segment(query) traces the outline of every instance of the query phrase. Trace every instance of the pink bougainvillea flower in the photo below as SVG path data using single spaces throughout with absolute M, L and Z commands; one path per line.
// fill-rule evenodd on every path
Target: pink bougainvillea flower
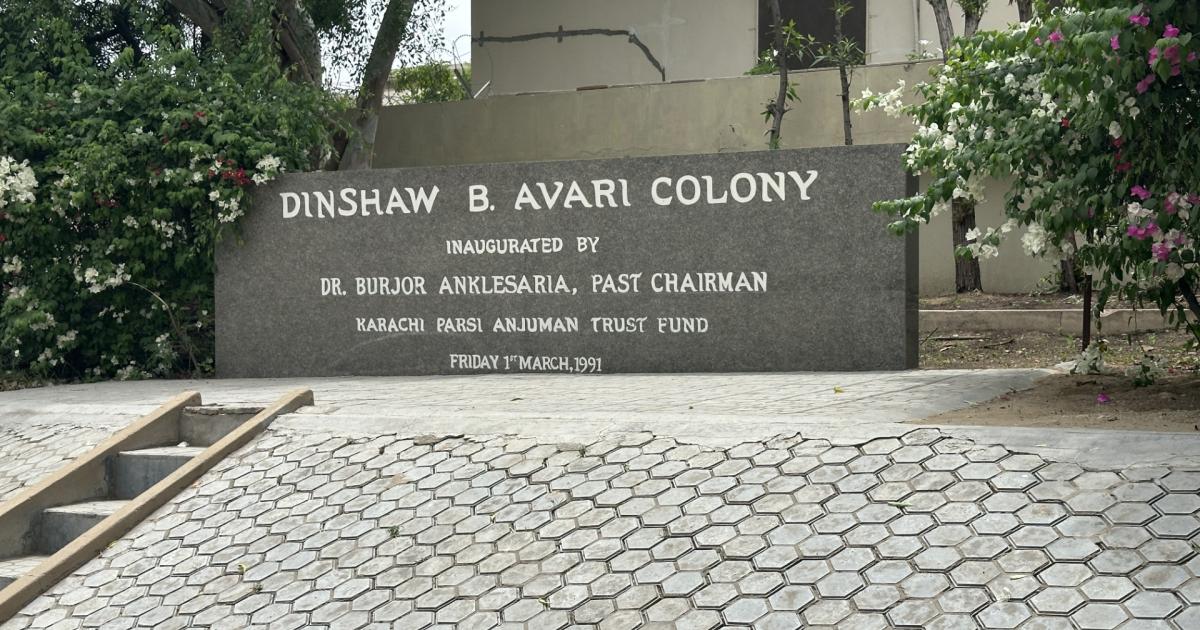
M 1147 238 L 1151 237 L 1159 231 L 1158 227 L 1152 220 L 1144 227 L 1131 224 L 1127 229 L 1127 235 L 1138 240 L 1144 240 Z
M 1181 196 L 1177 193 L 1170 193 L 1165 197 L 1164 204 L 1164 210 L 1169 214 L 1175 214 L 1177 211 L 1176 201 L 1177 202 Z
M 1042 44 L 1042 40 L 1040 36 L 1034 38 L 1036 39 L 1034 40 L 1036 45 L 1041 46 Z
M 1151 249 L 1153 258 L 1160 262 L 1166 262 L 1169 260 L 1171 249 L 1172 249 L 1170 244 L 1163 242 L 1153 244 Z
M 1188 54 L 1187 59 L 1188 62 L 1194 62 L 1198 59 L 1197 52 L 1193 51 Z
M 1144 187 L 1140 185 L 1134 185 L 1131 189 L 1131 195 L 1137 197 L 1143 201 L 1149 198 L 1151 195 L 1150 191 Z
M 1170 76 L 1174 77 L 1175 76 L 1180 76 L 1182 73 L 1182 67 L 1178 64 L 1174 64 L 1171 69 Z
M 1048 37 L 1049 42 L 1054 43 L 1059 43 L 1063 40 L 1063 36 L 1061 32 L 1057 30 L 1052 32 Z
M 1065 128 L 1069 128 L 1070 126 L 1070 122 L 1069 118 L 1065 117 L 1063 117 L 1060 122 L 1061 127 Z
M 1179 62 L 1180 48 L 1176 44 L 1171 46 L 1167 47 L 1163 53 L 1163 56 L 1167 59 L 1175 63 Z
M 1180 29 L 1176 27 L 1172 24 L 1167 24 L 1164 30 L 1163 35 L 1164 38 L 1173 38 L 1177 37 L 1180 33 Z
M 1187 199 L 1188 203 L 1194 205 L 1200 205 L 1200 195 L 1194 194 L 1188 194 Z
M 1149 25 L 1150 21 L 1149 17 L 1145 15 L 1139 14 L 1133 14 L 1129 16 L 1129 22 L 1132 24 L 1141 26 L 1145 27 Z
M 1159 49 L 1156 47 L 1150 49 L 1147 56 L 1147 61 L 1148 65 L 1152 65 L 1156 62 L 1158 58 L 1160 53 Z
M 1110 39 L 1110 46 L 1113 51 L 1116 51 L 1120 49 L 1120 42 L 1119 35 L 1113 35 Z
M 1143 94 L 1148 91 L 1151 84 L 1153 84 L 1157 77 L 1153 74 L 1149 74 L 1139 82 L 1136 87 L 1138 94 Z
M 1107 404 L 1111 402 L 1111 399 L 1106 393 L 1102 392 L 1097 395 L 1096 400 L 1097 404 Z

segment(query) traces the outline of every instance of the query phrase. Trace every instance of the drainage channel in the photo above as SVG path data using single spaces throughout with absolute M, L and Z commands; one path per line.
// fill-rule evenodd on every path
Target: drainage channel
M 45 590 L 96 555 L 228 455 L 250 441 L 277 417 L 313 403 L 311 391 L 299 390 L 287 394 L 266 408 L 203 405 L 199 394 L 187 391 L 125 428 L 43 480 L 0 505 L 0 623 Z

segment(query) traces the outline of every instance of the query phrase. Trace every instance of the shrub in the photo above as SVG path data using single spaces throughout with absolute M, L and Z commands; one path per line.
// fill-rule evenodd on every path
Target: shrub
M 247 30 L 215 42 L 190 41 L 175 27 L 139 18 L 146 51 L 129 48 L 106 53 L 88 49 L 77 5 L 63 0 L 13 0 L 0 6 L 0 231 L 0 369 L 55 378 L 137 377 L 209 372 L 213 366 L 213 248 L 248 207 L 250 189 L 286 169 L 305 170 L 325 149 L 339 105 L 320 89 L 286 79 L 279 67 L 267 20 L 246 15 Z
M 889 114 L 911 116 L 919 129 L 905 153 L 910 170 L 929 174 L 930 186 L 916 197 L 879 203 L 875 208 L 893 215 L 895 232 L 910 231 L 957 200 L 978 201 L 986 177 L 1012 178 L 1006 198 L 1007 222 L 972 232 L 963 254 L 984 257 L 997 255 L 999 241 L 1018 227 L 1027 227 L 1021 242 L 1028 255 L 1075 255 L 1097 287 L 1097 311 L 1113 296 L 1154 305 L 1200 337 L 1200 306 L 1194 289 L 1200 285 L 1200 160 L 1200 48 L 1194 36 L 1200 28 L 1200 4 L 1193 1 L 1068 0 L 1046 18 L 957 41 L 944 66 L 933 69 L 933 79 L 916 87 L 924 102 L 904 106 L 899 100 L 904 88 L 883 94 L 864 93 L 860 106 L 884 108 Z

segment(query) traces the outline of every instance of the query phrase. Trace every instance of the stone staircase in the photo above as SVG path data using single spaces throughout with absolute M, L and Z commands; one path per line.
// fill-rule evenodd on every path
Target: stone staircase
M 120 452 L 105 458 L 103 479 L 95 484 L 90 498 L 45 508 L 32 518 L 17 548 L 21 554 L 0 559 L 0 589 L 33 571 L 53 554 L 85 534 L 96 525 L 122 508 L 259 412 L 262 408 L 207 406 L 184 407 L 179 417 L 176 436 L 179 440 Z

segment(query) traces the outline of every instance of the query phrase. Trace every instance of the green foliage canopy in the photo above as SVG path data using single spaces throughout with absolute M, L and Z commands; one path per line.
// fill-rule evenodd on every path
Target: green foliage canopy
M 415 66 L 402 68 L 393 71 L 390 83 L 400 101 L 404 103 L 430 103 L 463 100 L 470 96 L 450 66 L 444 63 L 431 62 Z M 470 66 L 464 68 L 464 79 L 470 84 Z
M 212 367 L 214 246 L 248 206 L 250 190 L 285 169 L 306 170 L 326 149 L 340 106 L 317 87 L 288 81 L 280 71 L 269 22 L 254 13 L 238 17 L 253 27 L 198 45 L 178 29 L 134 11 L 132 25 L 150 53 L 110 49 L 98 56 L 83 25 L 96 23 L 70 0 L 9 0 L 0 6 L 0 301 L 0 369 L 69 378 L 130 377 L 205 372 Z

